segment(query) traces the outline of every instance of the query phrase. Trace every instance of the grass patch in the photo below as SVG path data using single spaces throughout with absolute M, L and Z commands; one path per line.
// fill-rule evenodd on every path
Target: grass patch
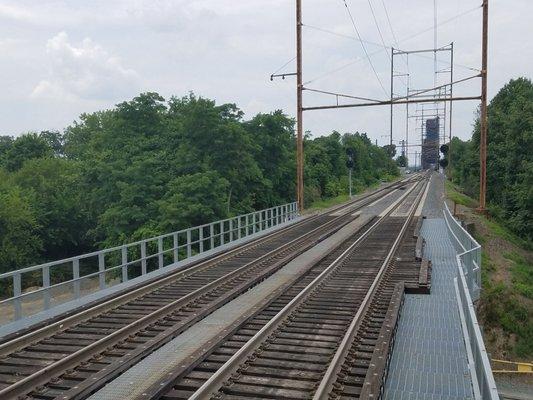
M 504 257 L 513 262 L 511 269 L 512 285 L 514 290 L 515 290 L 523 296 L 533 300 L 533 265 L 527 262 L 527 260 L 522 256 L 514 252 L 504 253 Z
M 308 210 L 312 211 L 313 210 L 318 210 L 328 208 L 348 201 L 349 200 L 349 196 L 345 194 L 336 197 L 324 199 L 317 201 L 313 202 L 309 208 L 308 206 Z
M 456 203 L 470 208 L 474 208 L 478 206 L 478 204 L 476 200 L 464 194 L 459 191 L 458 187 L 451 182 L 446 179 L 446 189 L 447 197 Z
M 533 246 L 531 243 L 519 237 L 497 221 L 493 219 L 483 218 L 486 225 L 490 230 L 492 234 L 510 242 L 517 246 L 527 250 L 531 250 Z
M 520 303 L 516 297 L 512 292 L 504 283 L 501 282 L 485 288 L 485 305 L 482 310 L 485 327 L 502 328 L 505 333 L 515 335 L 515 340 L 514 344 L 510 344 L 510 352 L 519 357 L 530 357 L 533 352 L 533 317 L 526 307 Z

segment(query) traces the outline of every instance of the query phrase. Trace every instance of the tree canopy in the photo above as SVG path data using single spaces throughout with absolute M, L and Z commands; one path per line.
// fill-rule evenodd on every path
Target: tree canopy
M 500 219 L 512 230 L 524 238 L 532 240 L 533 235 L 533 85 L 530 79 L 520 78 L 511 81 L 504 86 L 492 100 L 488 107 L 487 170 L 487 197 L 490 207 L 491 213 Z M 479 189 L 479 151 L 480 131 L 478 118 L 475 124 L 472 139 L 466 142 L 453 138 L 450 151 L 452 159 L 450 172 L 453 180 L 462 186 L 467 194 L 477 197 Z
M 294 121 L 281 111 L 259 114 L 248 120 L 243 120 L 243 112 L 234 104 L 217 105 L 214 101 L 191 94 L 166 100 L 157 93 L 147 92 L 117 105 L 112 109 L 81 115 L 78 120 L 62 132 L 27 133 L 17 137 L 0 136 L 0 200 L 3 205 L 0 215 L 0 272 L 118 244 L 292 201 L 295 196 L 295 146 Z M 327 197 L 333 197 L 347 192 L 346 148 L 355 150 L 354 183 L 359 189 L 398 172 L 395 163 L 382 148 L 373 145 L 365 134 L 333 132 L 330 136 L 305 137 L 305 187 L 308 203 Z

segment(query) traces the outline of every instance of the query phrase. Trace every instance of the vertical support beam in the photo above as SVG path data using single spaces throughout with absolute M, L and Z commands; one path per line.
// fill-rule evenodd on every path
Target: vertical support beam
M 482 62 L 481 81 L 482 79 L 481 96 L 480 137 L 480 183 L 479 206 L 479 211 L 483 213 L 486 211 L 486 175 L 487 143 L 487 74 L 488 40 L 488 0 L 483 0 L 483 17 L 482 40 Z
M 393 140 L 393 103 L 392 105 L 394 93 L 393 95 L 394 85 L 394 49 L 392 46 L 391 51 L 391 67 L 390 88 L 390 99 L 391 103 L 390 108 L 390 137 L 389 144 L 392 148 Z
M 352 168 L 349 168 L 349 197 L 351 200 L 352 196 Z
M 213 249 L 215 246 L 214 229 L 214 224 L 210 224 L 209 228 L 210 230 L 210 249 Z
M 406 149 L 406 155 L 407 161 L 406 166 L 410 165 L 409 164 L 409 105 L 410 104 L 406 103 L 406 131 L 405 135 Z M 410 75 L 408 73 L 407 78 L 407 85 L 406 92 L 407 98 L 409 95 Z M 408 57 L 407 59 L 407 64 L 408 62 Z
M 50 291 L 50 266 L 46 266 L 42 268 L 43 289 L 44 288 L 45 289 L 43 292 L 43 301 L 44 309 L 46 310 L 50 308 L 50 300 L 51 296 Z
M 204 249 L 204 228 L 203 226 L 198 228 L 199 236 L 199 253 L 203 253 Z
M 304 159 L 303 156 L 303 102 L 302 97 L 303 93 L 302 72 L 302 7 L 301 0 L 296 0 L 296 11 L 297 61 L 297 199 L 300 210 L 304 209 L 303 168 Z
M 187 250 L 187 258 L 191 257 L 192 253 L 191 242 L 191 231 L 192 230 L 188 229 L 186 234 L 187 242 L 186 246 Z
M 164 264 L 163 244 L 163 238 L 159 237 L 161 238 L 158 238 L 158 268 L 163 268 Z
M 452 161 L 451 156 L 451 151 L 452 129 L 453 105 L 453 101 L 450 101 L 449 108 L 449 129 L 448 136 L 449 134 L 448 157 L 448 171 L 451 171 L 451 165 Z M 450 69 L 450 98 L 453 98 L 453 93 L 454 59 L 454 41 L 451 44 L 451 53 L 450 60 L 451 64 Z
M 252 234 L 255 234 L 256 232 L 256 217 L 257 213 L 254 213 L 252 216 Z
M 79 279 L 80 277 L 79 259 L 74 259 L 73 262 L 73 280 L 74 278 L 73 286 L 74 298 L 77 299 L 80 297 L 80 289 L 81 283 Z
M 122 269 L 121 267 L 122 273 L 122 282 L 127 282 L 128 280 L 128 257 L 127 246 L 123 246 L 121 250 L 121 257 Z
M 13 276 L 13 293 L 14 301 L 13 299 L 14 307 L 14 320 L 18 320 L 22 318 L 22 305 L 21 300 L 19 296 L 22 294 L 21 283 L 21 274 L 16 272 Z
M 141 275 L 145 275 L 147 272 L 147 262 L 146 257 L 147 253 L 146 249 L 146 242 L 144 241 L 142 242 L 141 243 Z
M 99 279 L 99 286 L 100 290 L 104 289 L 106 284 L 105 283 L 105 253 L 102 252 L 98 254 L 98 259 L 99 275 L 98 273 Z
M 177 263 L 179 260 L 179 240 L 178 233 L 174 233 L 173 236 L 173 249 L 174 259 L 174 263 Z

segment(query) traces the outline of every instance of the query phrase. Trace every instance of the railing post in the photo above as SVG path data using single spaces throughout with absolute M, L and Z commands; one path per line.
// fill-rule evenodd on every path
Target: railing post
M 79 259 L 75 258 L 77 259 L 74 259 L 72 264 L 73 272 L 73 280 L 74 278 L 73 286 L 74 298 L 77 299 L 80 297 L 80 291 L 81 283 L 79 279 L 80 278 L 80 274 Z
M 220 223 L 219 236 L 220 234 L 220 245 L 223 245 L 225 243 L 224 236 L 224 223 L 222 220 Z
M 173 249 L 174 259 L 174 263 L 177 263 L 179 260 L 179 246 L 178 233 L 174 233 L 173 236 Z
M 106 285 L 105 280 L 105 253 L 102 252 L 98 254 L 98 258 L 99 276 L 99 286 L 100 290 L 104 289 Z
M 237 218 L 237 222 L 238 228 L 237 226 L 238 231 L 237 234 L 237 238 L 240 239 L 241 237 L 241 228 L 242 230 L 241 216 L 238 216 Z
M 21 300 L 19 296 L 22 294 L 21 283 L 21 274 L 16 272 L 13 276 L 13 291 L 14 301 L 13 299 L 14 305 L 14 316 L 15 320 L 18 320 L 22 318 L 22 307 Z
M 147 252 L 146 241 L 143 241 L 142 240 L 140 250 L 141 248 L 141 275 L 145 275 L 147 272 L 147 265 L 146 254 Z
M 252 224 L 253 222 L 252 229 L 252 234 L 255 234 L 256 232 L 256 217 L 257 213 L 254 212 L 252 215 Z
M 199 253 L 203 253 L 204 249 L 204 248 L 203 239 L 204 241 L 203 228 L 204 230 L 203 226 L 198 228 L 199 236 Z
M 215 245 L 214 236 L 214 225 L 212 222 L 209 226 L 210 234 L 210 248 L 211 250 L 214 249 Z
M 122 282 L 124 282 L 128 281 L 128 257 L 127 246 L 123 246 L 121 250 L 121 263 L 123 264 L 122 269 Z
M 189 228 L 186 233 L 187 238 L 187 242 L 186 246 L 187 250 L 187 258 L 191 257 L 192 253 L 191 244 L 191 231 Z
M 43 306 L 45 310 L 49 309 L 50 307 L 50 297 L 51 299 L 50 290 L 50 270 L 49 266 L 46 266 L 42 268 L 43 290 L 44 288 L 43 295 Z
M 158 269 L 163 268 L 164 264 L 163 245 L 163 239 L 164 238 L 160 237 L 158 239 Z
M 233 219 L 230 219 L 229 222 L 229 242 L 232 242 L 233 240 Z

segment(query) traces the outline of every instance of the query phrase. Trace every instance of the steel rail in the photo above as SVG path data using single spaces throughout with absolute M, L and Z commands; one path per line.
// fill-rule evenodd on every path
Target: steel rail
M 292 246 L 311 237 L 318 231 L 334 227 L 340 220 L 347 216 L 344 214 L 325 223 L 283 245 L 281 248 L 277 248 L 249 262 L 235 270 L 216 279 L 188 294 L 123 327 L 118 330 L 63 358 L 51 364 L 4 389 L 0 390 L 0 398 L 5 398 L 2 396 L 11 396 L 13 397 L 24 394 L 37 386 L 49 381 L 51 377 L 88 358 L 91 356 L 104 350 L 112 344 L 126 338 L 134 332 L 162 318 L 169 312 L 184 306 L 193 300 L 215 288 L 221 284 L 237 276 L 254 265 L 262 262 L 288 249 Z M 60 330 L 64 330 L 63 325 Z
M 426 182 L 424 186 L 419 192 L 415 200 L 409 210 L 409 214 L 399 234 L 365 297 L 353 319 L 336 352 L 313 397 L 313 400 L 318 400 L 326 398 L 331 391 L 346 357 L 353 343 L 353 341 L 363 321 L 363 317 L 367 312 L 376 294 L 378 286 L 396 251 L 412 219 L 424 192 L 425 187 L 430 183 Z
M 254 350 L 262 342 L 273 332 L 285 318 L 297 308 L 299 304 L 333 272 L 369 234 L 375 230 L 378 225 L 397 208 L 418 185 L 414 185 L 405 193 L 382 215 L 318 276 L 293 299 L 241 348 L 188 399 L 191 400 L 202 400 L 208 398 L 218 390 L 227 379 Z
M 223 282 L 237 276 L 251 266 L 282 252 L 299 242 L 305 240 L 321 229 L 332 227 L 347 214 L 354 211 L 353 206 L 363 207 L 371 201 L 377 193 L 387 189 L 386 188 L 357 200 L 348 205 L 342 205 L 334 209 L 349 209 L 346 214 L 341 215 L 285 244 L 280 248 L 275 249 L 231 272 L 213 281 L 189 294 L 174 301 L 101 339 L 55 362 L 0 391 L 0 396 L 9 396 L 13 397 L 27 393 L 37 386 L 49 381 L 51 376 L 57 375 L 71 366 L 84 360 L 96 353 L 103 351 L 112 344 L 130 335 L 133 331 L 160 319 L 169 311 L 184 305 L 212 289 Z M 86 311 L 83 316 L 77 315 L 67 318 L 68 321 L 63 320 L 37 331 L 40 336 L 48 337 L 48 332 L 56 328 L 63 330 L 77 321 L 89 318 L 87 312 L 98 315 L 102 312 L 100 304 Z M 0 346 L 0 356 L 17 350 L 39 338 L 31 334 Z M 402 186 L 404 181 L 386 187 L 393 191 L 395 186 Z M 110 300 L 116 302 L 117 298 Z
M 97 301 L 88 308 L 78 308 L 37 329 L 24 334 L 17 333 L 16 337 L 0 344 L 0 358 L 16 350 L 15 344 L 20 343 L 19 348 L 49 335 L 60 328 L 64 329 L 93 316 L 100 314 L 134 299 L 156 290 L 177 279 L 186 277 L 194 273 L 210 268 L 243 252 L 252 249 L 269 240 L 301 225 L 312 221 L 326 214 L 353 207 L 353 212 L 369 204 L 367 201 L 385 191 L 391 192 L 413 180 L 417 176 L 413 176 L 406 179 L 398 181 L 352 201 L 347 204 L 343 204 L 329 208 L 320 214 L 314 215 L 287 226 L 229 250 L 221 250 L 213 256 L 205 260 L 200 260 L 187 267 L 156 278 L 152 281 L 141 283 L 132 289 L 110 297 L 105 297 L 103 301 Z

